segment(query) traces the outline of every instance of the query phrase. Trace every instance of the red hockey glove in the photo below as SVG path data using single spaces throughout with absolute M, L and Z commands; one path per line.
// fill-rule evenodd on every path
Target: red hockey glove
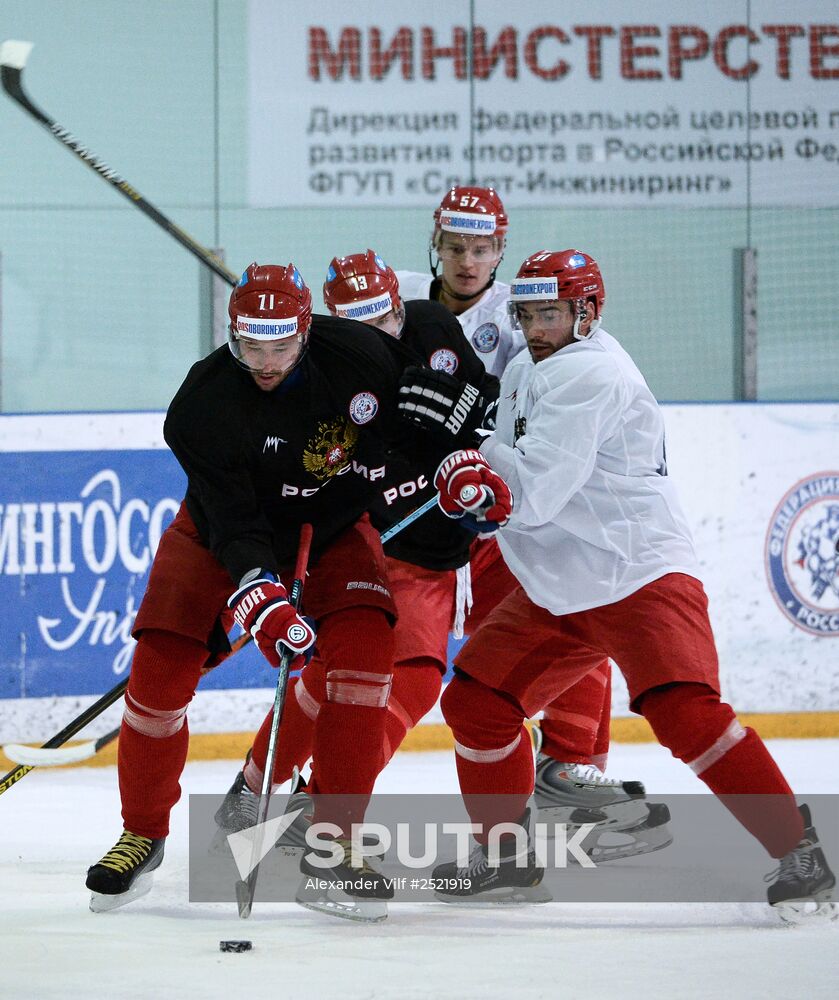
M 465 449 L 453 453 L 443 460 L 434 477 L 434 483 L 439 492 L 438 504 L 448 517 L 459 519 L 467 529 L 481 533 L 493 531 L 507 523 L 512 509 L 512 498 L 509 488 L 501 476 L 488 466 L 482 454 L 475 449 Z
M 267 576 L 263 576 L 239 588 L 228 600 L 228 605 L 234 612 L 234 620 L 245 630 L 251 633 L 259 649 L 273 667 L 279 667 L 283 646 L 297 654 L 291 668 L 296 669 L 294 664 L 301 655 L 307 663 L 313 655 L 316 638 L 313 619 L 298 614 L 288 600 L 286 588 L 279 582 Z

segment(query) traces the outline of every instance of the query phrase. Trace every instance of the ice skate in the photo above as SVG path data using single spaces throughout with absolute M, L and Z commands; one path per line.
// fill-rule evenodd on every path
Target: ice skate
M 817 918 L 835 920 L 839 914 L 836 903 L 832 902 L 836 878 L 827 863 L 816 832 L 812 824 L 809 807 L 803 804 L 799 807 L 805 826 L 804 837 L 797 846 L 780 860 L 778 868 L 765 877 L 767 881 L 774 880 L 768 887 L 767 896 L 769 904 L 775 907 L 782 921 L 788 924 L 797 924 Z
M 539 866 L 533 851 L 529 851 L 523 865 L 517 866 L 515 857 L 501 860 L 497 867 L 490 866 L 486 850 L 483 845 L 475 844 L 465 867 L 459 867 L 456 862 L 450 862 L 437 866 L 434 870 L 434 878 L 436 882 L 435 897 L 442 902 L 475 905 L 508 905 L 549 902 L 553 898 L 541 884 L 545 870 Z
M 251 790 L 246 783 L 243 772 L 239 772 L 224 800 L 216 812 L 214 818 L 218 828 L 211 845 L 211 853 L 223 853 L 229 849 L 228 838 L 231 834 L 240 832 L 256 825 L 259 800 L 259 794 Z M 303 810 L 283 832 L 274 846 L 284 853 L 295 855 L 306 848 L 305 835 L 311 823 L 313 808 L 311 797 L 306 790 L 305 784 L 296 773 L 284 812 L 287 814 Z
M 435 896 L 438 900 L 449 903 L 465 903 L 471 905 L 508 905 L 549 902 L 553 898 L 541 884 L 545 870 L 539 863 L 529 841 L 525 852 L 519 849 L 515 841 L 510 840 L 510 854 L 503 854 L 507 842 L 501 842 L 502 855 L 497 864 L 491 864 L 486 847 L 476 842 L 465 866 L 459 866 L 457 861 L 443 863 L 435 868 L 433 874 L 436 883 Z M 529 808 L 520 822 L 527 829 L 531 823 Z
M 245 781 L 244 774 L 241 770 L 237 775 L 222 803 L 215 813 L 214 818 L 223 842 L 228 834 L 240 831 L 256 824 L 259 795 L 250 790 Z
M 326 856 L 324 852 L 316 850 L 304 854 L 300 861 L 300 869 L 303 876 L 295 900 L 303 907 L 329 915 L 362 922 L 379 922 L 387 917 L 387 900 L 393 897 L 392 882 L 371 866 L 365 856 L 354 862 L 352 855 L 352 842 L 348 839 L 338 838 L 333 842 L 343 850 L 343 859 L 325 867 L 312 864 L 311 855 Z
M 669 845 L 673 838 L 668 825 L 671 816 L 665 803 L 647 803 L 644 786 L 641 782 L 607 778 L 596 768 L 591 765 L 556 761 L 545 754 L 536 753 L 535 800 L 539 810 L 539 821 L 548 825 L 549 833 L 554 824 L 563 824 L 571 828 L 594 822 L 596 827 L 583 844 L 583 849 L 595 862 L 612 861 L 656 851 Z
M 161 865 L 164 855 L 165 838 L 151 839 L 124 830 L 116 845 L 96 864 L 87 870 L 86 887 L 91 890 L 90 909 L 94 912 L 105 912 L 120 907 L 145 895 L 150 891 L 153 881 L 153 872 Z

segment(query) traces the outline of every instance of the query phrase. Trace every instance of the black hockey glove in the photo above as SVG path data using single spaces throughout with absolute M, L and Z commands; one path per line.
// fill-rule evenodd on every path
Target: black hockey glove
M 463 440 L 478 431 L 483 425 L 489 410 L 494 414 L 495 401 L 487 400 L 477 388 L 466 382 L 460 381 L 446 372 L 410 366 L 404 371 L 400 381 L 398 407 L 403 418 L 425 430 L 446 432 L 458 440 Z

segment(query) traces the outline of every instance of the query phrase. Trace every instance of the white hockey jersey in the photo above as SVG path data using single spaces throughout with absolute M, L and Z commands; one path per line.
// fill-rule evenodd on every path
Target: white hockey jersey
M 504 558 L 532 601 L 558 616 L 620 601 L 645 585 L 673 571 L 698 577 L 698 566 L 690 531 L 666 469 L 663 415 L 635 363 L 613 337 L 600 328 L 587 340 L 575 342 L 536 364 L 525 351 L 513 360 L 502 377 L 496 431 L 480 446 L 487 459 L 510 485 L 514 503 L 511 519 L 497 534 Z
M 473 306 L 457 316 L 466 336 L 489 373 L 499 378 L 511 359 L 523 349 L 525 342 L 522 331 L 513 329 L 507 309 L 510 285 L 496 281 Z M 431 274 L 405 271 L 396 271 L 400 293 L 405 300 L 428 299 L 433 278 Z

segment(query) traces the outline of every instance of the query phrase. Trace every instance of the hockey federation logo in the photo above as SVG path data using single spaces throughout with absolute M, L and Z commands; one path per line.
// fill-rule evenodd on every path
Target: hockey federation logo
M 452 374 L 457 370 L 459 363 L 458 357 L 451 349 L 440 349 L 433 352 L 429 360 L 430 366 L 433 370 L 442 371 Z
M 378 411 L 379 405 L 377 398 L 373 393 L 367 392 L 362 392 L 355 395 L 350 402 L 349 409 L 349 413 L 351 418 L 355 424 L 362 425 L 373 419 Z
M 471 341 L 475 350 L 480 353 L 489 353 L 496 349 L 499 341 L 500 334 L 498 326 L 493 322 L 483 324 L 476 329 L 472 335 Z
M 769 586 L 781 610 L 796 626 L 815 636 L 839 636 L 839 472 L 822 472 L 802 480 L 790 489 L 780 502 L 773 515 L 767 536 L 765 558 Z

